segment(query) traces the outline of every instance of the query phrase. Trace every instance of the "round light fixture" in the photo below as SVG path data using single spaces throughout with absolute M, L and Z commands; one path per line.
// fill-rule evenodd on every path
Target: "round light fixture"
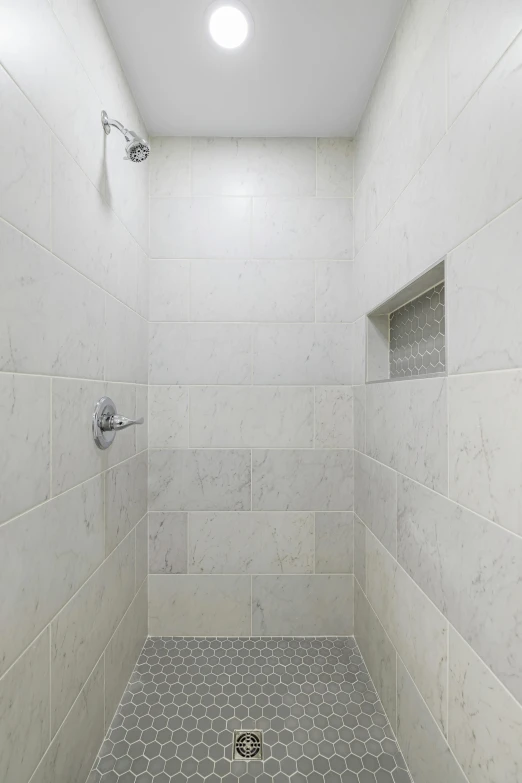
M 214 42 L 221 47 L 228 49 L 234 49 L 245 43 L 252 33 L 253 27 L 253 21 L 249 12 L 243 4 L 234 0 L 219 0 L 209 7 L 207 14 L 209 34 Z

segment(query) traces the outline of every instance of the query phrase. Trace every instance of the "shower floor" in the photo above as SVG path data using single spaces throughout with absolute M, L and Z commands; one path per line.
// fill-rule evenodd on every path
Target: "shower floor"
M 410 777 L 354 639 L 350 638 L 148 638 L 87 783 L 239 783 L 410 783 Z M 263 760 L 232 761 L 234 729 L 255 729 L 263 731 Z

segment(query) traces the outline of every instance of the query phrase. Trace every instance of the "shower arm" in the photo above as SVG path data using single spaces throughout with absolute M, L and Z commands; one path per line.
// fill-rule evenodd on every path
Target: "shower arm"
M 109 118 L 106 112 L 104 110 L 102 113 L 102 122 L 104 130 L 106 135 L 109 135 L 111 131 L 111 126 L 114 127 L 121 132 L 124 136 L 127 142 L 130 142 L 137 138 L 137 136 L 134 132 L 129 130 L 122 125 L 122 123 L 114 119 Z

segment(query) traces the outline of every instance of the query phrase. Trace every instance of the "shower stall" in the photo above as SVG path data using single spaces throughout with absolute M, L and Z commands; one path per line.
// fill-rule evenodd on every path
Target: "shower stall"
M 355 136 L 155 135 L 141 117 L 135 67 L 127 61 L 109 2 L 89 0 L 0 0 L 0 137 L 5 154 L 0 173 L 0 697 L 0 782 L 7 783 L 518 783 L 522 780 L 522 480 L 520 393 L 522 389 L 522 232 L 522 13 L 517 3 L 407 0 L 394 23 Z M 248 7 L 257 26 L 261 6 L 252 0 Z

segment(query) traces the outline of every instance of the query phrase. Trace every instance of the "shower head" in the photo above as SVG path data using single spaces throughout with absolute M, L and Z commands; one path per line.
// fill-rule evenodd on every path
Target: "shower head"
M 134 138 L 126 145 L 127 158 L 133 162 L 141 162 L 147 159 L 150 152 L 150 148 L 148 144 L 144 139 L 140 138 L 135 134 L 131 132 Z
M 127 154 L 124 160 L 129 160 L 133 162 L 142 162 L 148 158 L 150 151 L 150 147 L 147 141 L 141 138 L 133 131 L 129 130 L 116 120 L 110 119 L 105 111 L 102 111 L 101 118 L 104 130 L 107 136 L 111 131 L 111 127 L 117 128 L 124 136 L 127 143 L 125 148 Z

